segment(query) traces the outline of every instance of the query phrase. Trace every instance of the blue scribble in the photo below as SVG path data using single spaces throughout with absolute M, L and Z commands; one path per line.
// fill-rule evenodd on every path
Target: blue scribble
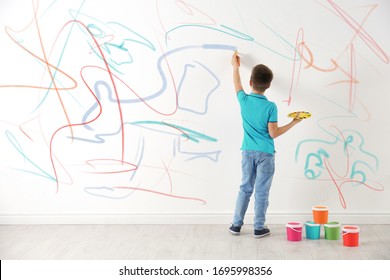
M 188 108 L 184 107 L 180 105 L 180 99 L 179 100 L 178 107 L 179 109 L 197 114 L 203 115 L 207 113 L 208 109 L 208 101 L 213 92 L 217 90 L 221 83 L 217 76 L 208 68 L 203 64 L 197 61 L 195 61 L 195 62 L 208 72 L 216 81 L 216 85 L 209 91 L 205 99 L 205 103 L 204 110 L 202 111 L 198 111 Z M 188 67 L 195 68 L 195 66 L 191 64 L 186 64 L 185 66 L 183 75 L 178 87 L 178 96 L 180 97 L 181 95 L 181 89 L 187 75 L 187 71 Z
M 22 147 L 15 137 L 10 131 L 6 130 L 5 133 L 6 136 L 9 141 L 15 149 L 23 158 L 25 160 L 32 165 L 35 169 L 39 170 L 39 173 L 27 170 L 17 169 L 18 170 L 26 173 L 30 173 L 50 180 L 51 181 L 56 181 L 56 178 L 37 165 L 36 163 L 31 160 L 23 150 Z
M 124 199 L 130 196 L 136 190 L 133 190 L 130 192 L 124 195 L 118 195 L 114 192 L 116 191 L 114 188 L 103 186 L 99 187 L 85 187 L 83 188 L 86 193 L 93 196 L 111 199 Z

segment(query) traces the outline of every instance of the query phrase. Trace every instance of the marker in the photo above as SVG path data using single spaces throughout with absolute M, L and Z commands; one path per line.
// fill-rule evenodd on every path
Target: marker
M 238 62 L 239 67 L 240 65 L 240 56 L 239 58 L 237 48 L 234 52 L 234 56 L 235 55 Z

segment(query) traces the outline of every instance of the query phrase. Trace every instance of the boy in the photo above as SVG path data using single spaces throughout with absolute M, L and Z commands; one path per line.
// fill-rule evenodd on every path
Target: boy
M 242 150 L 242 181 L 236 202 L 236 206 L 233 221 L 229 230 L 231 234 L 239 236 L 251 195 L 255 190 L 254 221 L 254 237 L 259 238 L 270 234 L 270 230 L 264 226 L 266 213 L 268 205 L 269 192 L 271 185 L 275 167 L 274 158 L 274 141 L 273 139 L 283 134 L 300 122 L 299 115 L 286 125 L 278 127 L 277 108 L 275 103 L 268 101 L 264 94 L 266 90 L 270 87 L 273 77 L 272 71 L 266 66 L 261 64 L 256 66 L 252 69 L 252 74 L 250 80 L 250 85 L 252 88 L 252 93 L 248 96 L 243 90 L 239 71 L 240 63 L 240 58 L 236 51 L 232 58 L 231 63 L 233 67 L 233 80 L 236 94 L 240 105 L 244 134 L 241 150 Z

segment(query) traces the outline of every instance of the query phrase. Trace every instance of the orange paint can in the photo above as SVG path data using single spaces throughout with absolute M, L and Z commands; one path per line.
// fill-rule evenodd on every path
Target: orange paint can
M 321 224 L 326 224 L 328 221 L 328 216 L 329 210 L 327 206 L 319 205 L 312 207 L 313 219 L 314 223 Z

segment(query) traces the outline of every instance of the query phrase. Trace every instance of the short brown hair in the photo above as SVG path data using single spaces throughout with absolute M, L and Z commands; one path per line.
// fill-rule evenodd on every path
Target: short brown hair
M 252 88 L 255 90 L 262 92 L 269 88 L 273 79 L 273 72 L 266 66 L 262 64 L 260 64 L 253 67 L 252 72 L 251 78 L 252 84 Z

